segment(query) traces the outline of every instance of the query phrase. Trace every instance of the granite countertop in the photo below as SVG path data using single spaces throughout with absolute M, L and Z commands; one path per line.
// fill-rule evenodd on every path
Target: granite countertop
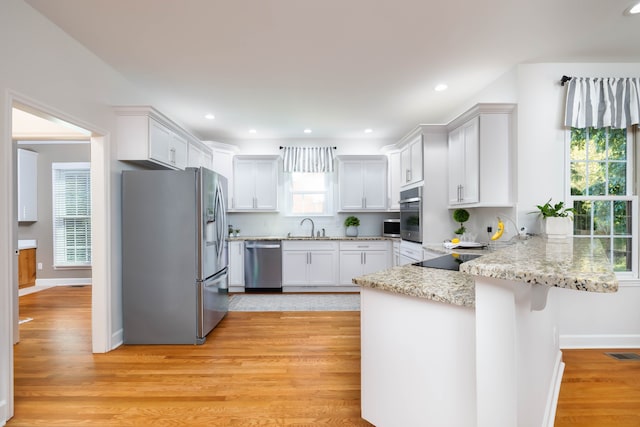
M 616 292 L 618 288 L 618 282 L 600 242 L 585 238 L 579 238 L 556 240 L 551 240 L 538 237 L 525 240 L 462 264 L 460 270 L 471 275 L 495 278 L 591 292 Z
M 338 236 L 312 237 L 306 236 L 239 236 L 237 237 L 228 237 L 228 241 L 235 241 L 258 240 L 268 241 L 279 240 L 303 240 L 320 241 L 325 240 L 344 241 L 348 240 L 361 241 L 392 240 L 400 240 L 397 238 L 393 238 L 381 236 L 360 236 L 356 237 Z
M 475 284 L 472 276 L 454 271 L 421 267 L 412 265 L 405 265 L 359 277 L 353 279 L 353 283 L 365 287 L 387 291 L 393 293 L 428 299 L 455 305 L 470 307 L 475 307 Z
M 617 292 L 618 283 L 603 249 L 599 242 L 577 238 L 559 241 L 547 240 L 540 237 L 535 237 L 492 251 L 482 251 L 483 256 L 461 264 L 459 272 L 406 265 L 363 276 L 353 279 L 354 283 L 361 286 L 462 306 L 475 307 L 475 285 L 474 276 L 488 277 L 592 292 Z

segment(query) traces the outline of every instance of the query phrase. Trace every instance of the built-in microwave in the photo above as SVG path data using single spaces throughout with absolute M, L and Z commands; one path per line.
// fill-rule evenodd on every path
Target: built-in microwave
M 400 230 L 400 218 L 394 219 L 385 219 L 383 222 L 382 235 L 386 237 L 401 237 Z
M 422 243 L 422 187 L 415 187 L 407 190 L 401 191 L 400 196 L 400 229 L 401 239 L 418 243 Z

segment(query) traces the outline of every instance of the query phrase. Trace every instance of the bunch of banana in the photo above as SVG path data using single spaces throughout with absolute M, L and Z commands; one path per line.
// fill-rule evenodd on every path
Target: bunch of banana
M 491 240 L 495 241 L 496 240 L 497 240 L 503 235 L 504 231 L 504 224 L 502 220 L 498 217 L 497 230 L 491 237 Z

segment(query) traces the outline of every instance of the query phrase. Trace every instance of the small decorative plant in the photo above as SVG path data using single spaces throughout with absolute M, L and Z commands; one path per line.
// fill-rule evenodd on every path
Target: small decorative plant
M 564 208 L 564 202 L 561 201 L 554 204 L 551 203 L 551 198 L 545 204 L 535 206 L 538 208 L 538 212 L 543 219 L 543 224 L 546 237 L 552 239 L 560 239 L 569 237 L 572 233 L 572 227 L 571 222 L 574 208 Z
M 562 201 L 552 205 L 551 202 L 551 198 L 543 205 L 537 205 L 540 215 L 544 218 L 553 217 L 568 217 L 574 212 L 573 208 L 564 208 L 564 202 Z
M 468 211 L 464 209 L 457 209 L 453 211 L 453 215 L 452 216 L 454 220 L 455 221 L 460 224 L 460 228 L 454 231 L 455 234 L 460 235 L 464 234 L 466 230 L 465 226 L 464 228 L 464 223 L 469 219 L 470 215 Z
M 360 222 L 358 218 L 354 216 L 349 216 L 345 219 L 344 223 L 345 227 L 354 226 L 356 227 L 360 225 Z
M 344 224 L 346 228 L 346 235 L 350 237 L 357 237 L 358 233 L 358 229 L 357 228 L 360 224 L 360 222 L 358 218 L 354 216 L 349 216 L 345 219 Z

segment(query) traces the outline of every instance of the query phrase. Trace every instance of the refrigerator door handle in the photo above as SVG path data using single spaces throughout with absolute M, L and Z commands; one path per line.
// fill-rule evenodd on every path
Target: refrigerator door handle
M 217 184 L 215 200 L 215 206 L 214 211 L 218 214 L 216 215 L 217 229 L 217 234 L 216 239 L 218 247 L 217 248 L 217 254 L 219 259 L 222 258 L 223 253 L 224 249 L 225 237 L 225 231 L 227 227 L 226 222 L 226 210 L 225 206 L 224 195 L 221 184 L 218 182 Z

